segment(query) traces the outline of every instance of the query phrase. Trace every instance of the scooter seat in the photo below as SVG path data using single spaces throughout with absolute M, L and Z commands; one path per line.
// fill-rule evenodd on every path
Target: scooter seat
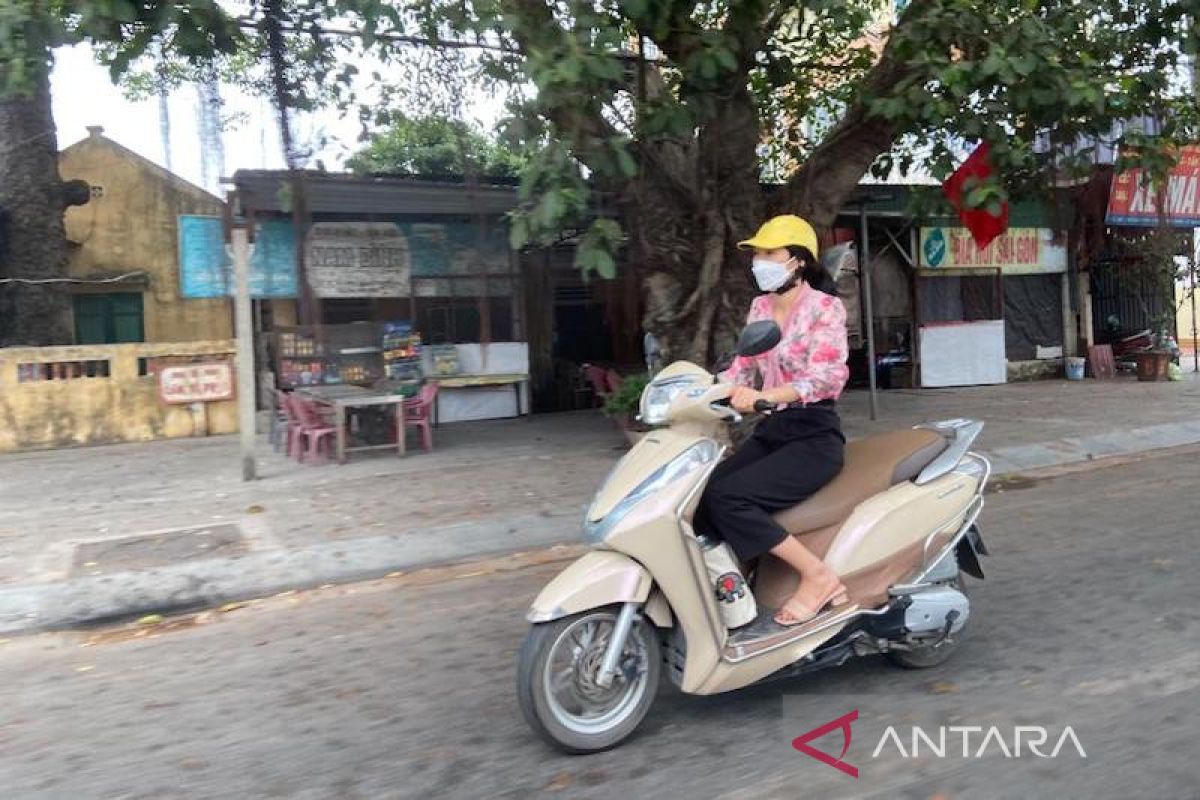
M 843 523 L 860 503 L 896 484 L 914 479 L 922 470 L 948 447 L 948 440 L 936 431 L 925 429 L 907 429 L 880 434 L 846 443 L 844 468 L 832 481 L 804 502 L 776 514 L 775 518 L 790 534 L 797 535 Z

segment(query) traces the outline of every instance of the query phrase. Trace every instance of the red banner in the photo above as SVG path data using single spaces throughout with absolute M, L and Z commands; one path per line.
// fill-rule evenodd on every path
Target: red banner
M 1148 183 L 1143 185 L 1141 170 L 1133 170 L 1118 174 L 1113 180 L 1106 219 L 1109 224 L 1123 226 L 1156 227 L 1159 223 L 1160 198 L 1165 201 L 1166 223 L 1172 227 L 1187 228 L 1200 227 L 1200 147 L 1187 147 L 1182 149 L 1178 165 L 1171 171 L 1166 187 L 1156 187 Z

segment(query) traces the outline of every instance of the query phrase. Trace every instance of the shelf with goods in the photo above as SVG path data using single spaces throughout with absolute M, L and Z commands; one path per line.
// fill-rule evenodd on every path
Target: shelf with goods
M 402 393 L 409 396 L 416 395 L 423 380 L 421 338 L 419 332 L 415 331 L 410 322 L 393 322 L 383 324 L 381 342 L 384 373 L 388 382 L 397 386 Z
M 281 388 L 287 389 L 301 386 L 350 384 L 355 385 L 373 385 L 384 377 L 383 362 L 379 326 L 372 323 L 356 323 L 348 325 L 303 326 L 276 329 L 275 334 L 275 351 L 277 380 Z

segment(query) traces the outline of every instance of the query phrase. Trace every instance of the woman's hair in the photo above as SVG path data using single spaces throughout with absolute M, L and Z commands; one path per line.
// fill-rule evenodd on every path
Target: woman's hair
M 800 277 L 813 288 L 824 293 L 837 297 L 838 293 L 835 281 L 819 263 L 811 251 L 807 247 L 791 245 L 786 248 L 790 255 L 798 260 L 801 264 Z

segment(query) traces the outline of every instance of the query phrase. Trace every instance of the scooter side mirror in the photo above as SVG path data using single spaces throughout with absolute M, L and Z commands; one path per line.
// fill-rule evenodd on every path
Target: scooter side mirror
M 771 320 L 763 320 L 748 324 L 740 334 L 736 349 L 737 354 L 741 356 L 757 356 L 774 348 L 780 341 L 782 337 L 782 332 L 778 324 Z

